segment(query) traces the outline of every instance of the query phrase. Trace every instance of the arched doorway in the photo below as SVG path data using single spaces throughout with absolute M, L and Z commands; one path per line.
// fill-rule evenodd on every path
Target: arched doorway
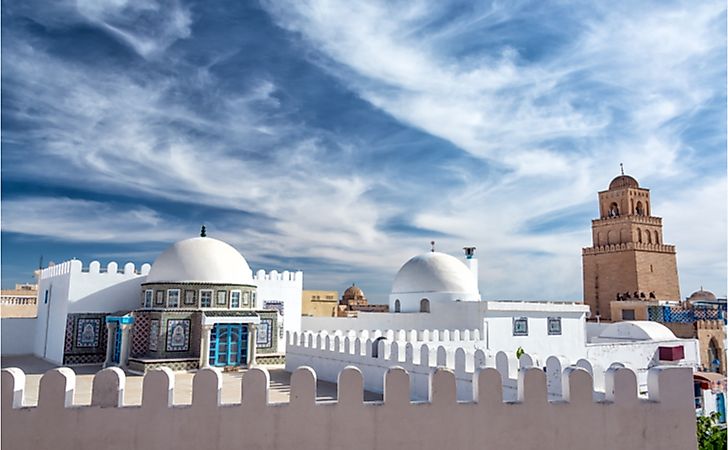
M 420 304 L 420 312 L 425 313 L 430 313 L 430 302 L 428 299 L 424 298 L 425 299 L 421 299 Z

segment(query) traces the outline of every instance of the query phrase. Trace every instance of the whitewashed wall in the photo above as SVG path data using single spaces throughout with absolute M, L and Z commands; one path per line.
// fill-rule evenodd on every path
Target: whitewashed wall
M 257 286 L 257 303 L 258 307 L 263 308 L 265 301 L 282 301 L 284 305 L 284 332 L 297 332 L 301 330 L 302 296 L 303 286 L 303 272 L 299 271 L 293 272 L 285 271 L 280 273 L 274 270 L 268 273 L 262 270 L 258 270 L 253 278 Z M 279 339 L 279 352 L 285 352 L 285 343 L 284 339 Z
M 364 403 L 362 373 L 355 367 L 348 367 L 339 376 L 337 401 L 321 403 L 316 402 L 316 372 L 304 367 L 291 374 L 290 403 L 269 405 L 269 375 L 264 369 L 252 369 L 243 375 L 240 402 L 221 405 L 222 374 L 217 369 L 202 369 L 194 376 L 191 405 L 174 405 L 174 374 L 167 369 L 152 371 L 144 376 L 141 406 L 124 406 L 125 375 L 119 368 L 109 368 L 94 376 L 91 405 L 74 405 L 75 375 L 68 367 L 50 371 L 41 378 L 37 407 L 24 407 L 25 375 L 18 369 L 2 370 L 2 447 L 16 450 L 52 448 L 57 450 L 171 448 L 178 450 L 217 448 L 245 448 L 286 450 L 375 449 L 469 449 L 498 448 L 557 450 L 587 447 L 591 450 L 633 449 L 648 450 L 681 450 L 697 448 L 692 392 L 692 377 L 689 369 L 652 369 L 649 379 L 649 400 L 638 399 L 634 374 L 625 368 L 608 371 L 606 401 L 594 402 L 591 377 L 581 369 L 566 370 L 563 379 L 563 394 L 555 404 L 547 401 L 545 374 L 537 368 L 519 370 L 516 402 L 504 404 L 500 372 L 490 368 L 475 371 L 469 401 L 457 403 L 455 375 L 447 369 L 435 369 L 428 377 L 426 402 L 411 403 L 409 394 L 411 378 L 403 368 L 390 368 L 384 376 L 384 402 Z
M 12 355 L 30 355 L 34 353 L 34 345 L 36 330 L 37 318 L 2 318 L 0 321 L 0 344 L 3 356 Z
M 65 338 L 66 316 L 71 313 L 128 311 L 139 307 L 141 303 L 141 285 L 149 270 L 149 264 L 144 264 L 138 273 L 133 263 L 128 263 L 121 270 L 116 262 L 110 262 L 103 272 L 98 261 L 91 262 L 85 272 L 82 261 L 72 260 L 42 270 L 39 281 L 38 296 L 38 312 L 34 351 L 35 355 L 58 364 L 62 363 Z M 46 290 L 48 299 L 46 303 Z
M 677 339 L 662 341 L 643 341 L 587 344 L 587 359 L 601 370 L 610 366 L 616 362 L 635 371 L 640 388 L 643 392 L 647 387 L 647 373 L 649 368 L 654 367 L 660 364 L 658 357 L 658 347 L 663 346 L 668 347 L 682 345 L 685 353 L 684 359 L 674 364 L 694 368 L 699 367 L 699 348 L 697 339 Z

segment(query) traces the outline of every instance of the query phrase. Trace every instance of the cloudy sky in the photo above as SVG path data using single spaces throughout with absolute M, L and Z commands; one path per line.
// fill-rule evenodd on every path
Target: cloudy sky
M 193 3 L 182 1 L 79 0 L 75 1 L 2 3 L 2 287 L 29 280 L 42 255 L 45 262 L 71 259 L 146 263 L 175 240 L 197 235 L 203 222 L 211 235 L 236 245 L 254 269 L 304 269 L 306 288 L 339 290 L 356 281 L 374 301 L 384 300 L 398 266 L 436 241 L 437 249 L 459 256 L 464 245 L 477 246 L 483 298 L 581 300 L 581 248 L 590 245 L 590 221 L 597 216 L 597 195 L 619 171 L 619 163 L 652 192 L 653 213 L 664 218 L 665 242 L 676 244 L 683 297 L 702 285 L 719 294 L 726 294 L 726 2 L 470 1 L 212 1 Z

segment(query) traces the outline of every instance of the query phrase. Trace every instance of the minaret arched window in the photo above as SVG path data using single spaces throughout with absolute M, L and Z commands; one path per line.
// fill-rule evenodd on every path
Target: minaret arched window
M 655 244 L 659 244 L 660 243 L 659 240 L 659 235 L 658 231 L 655 231 L 654 234 L 655 234 L 654 238 L 654 242 Z
M 638 216 L 642 216 L 644 215 L 644 211 L 643 206 L 641 201 L 638 201 L 637 204 L 635 211 Z
M 610 206 L 608 213 L 609 218 L 610 217 L 616 217 L 620 215 L 619 211 L 619 207 L 617 203 L 613 202 Z
M 637 228 L 636 232 L 637 236 L 637 241 L 640 243 L 642 243 L 642 233 L 640 228 Z

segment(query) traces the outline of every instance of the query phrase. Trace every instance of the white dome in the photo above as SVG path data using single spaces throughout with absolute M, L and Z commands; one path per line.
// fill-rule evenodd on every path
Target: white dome
M 455 257 L 447 254 L 436 252 L 429 252 L 409 259 L 401 268 L 393 281 L 392 294 L 441 292 L 470 294 L 478 296 L 478 287 L 474 276 L 467 266 Z
M 672 340 L 677 339 L 673 332 L 663 324 L 651 321 L 622 321 L 613 323 L 605 327 L 599 336 L 600 338 L 615 339 L 644 340 Z
M 252 284 L 252 273 L 244 257 L 233 247 L 222 241 L 207 237 L 197 237 L 177 242 L 165 250 L 154 262 L 146 279 L 146 283 L 171 283 L 194 282 L 222 284 Z

